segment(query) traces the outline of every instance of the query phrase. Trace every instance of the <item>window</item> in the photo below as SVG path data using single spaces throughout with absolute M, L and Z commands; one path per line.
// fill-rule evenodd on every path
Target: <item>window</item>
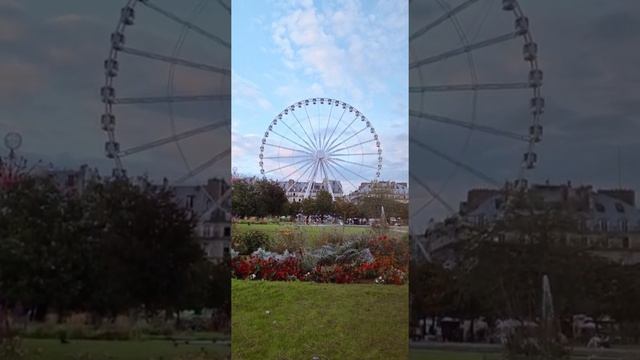
M 625 211 L 624 206 L 620 203 L 615 203 L 615 207 L 617 211 L 617 212 L 622 213 L 626 212 Z
M 186 201 L 187 208 L 192 209 L 193 209 L 195 196 L 193 195 L 188 195 Z
M 224 230 L 224 235 L 225 237 L 230 236 L 230 234 L 231 228 L 229 227 L 225 227 Z
M 629 239 L 628 237 L 624 237 L 622 240 L 622 247 L 625 249 L 629 249 L 630 246 Z
M 595 203 L 595 207 L 596 211 L 603 213 L 605 210 L 605 206 L 600 203 Z
M 608 232 L 608 223 L 607 219 L 600 219 L 599 223 L 600 229 L 603 232 Z
M 625 219 L 619 219 L 619 231 L 624 232 L 628 232 L 628 221 Z

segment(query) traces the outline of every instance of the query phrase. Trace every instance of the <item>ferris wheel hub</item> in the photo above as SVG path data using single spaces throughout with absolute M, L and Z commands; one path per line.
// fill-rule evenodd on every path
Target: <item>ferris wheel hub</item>
M 315 155 L 316 160 L 323 160 L 328 159 L 329 156 L 328 155 L 325 151 L 326 150 L 318 149 L 320 150 L 316 150 Z

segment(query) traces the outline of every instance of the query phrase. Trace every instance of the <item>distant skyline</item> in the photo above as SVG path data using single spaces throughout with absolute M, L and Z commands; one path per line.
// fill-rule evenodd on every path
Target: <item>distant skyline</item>
M 408 53 L 408 24 L 407 3 L 403 1 L 281 1 L 234 1 L 233 18 L 233 123 L 233 167 L 242 175 L 259 175 L 258 156 L 261 139 L 271 120 L 286 107 L 298 101 L 310 98 L 331 98 L 346 102 L 359 109 L 369 119 L 379 135 L 383 150 L 383 167 L 380 179 L 386 180 L 407 181 L 408 167 L 407 111 L 408 93 L 407 71 Z M 364 180 L 358 178 L 356 185 Z

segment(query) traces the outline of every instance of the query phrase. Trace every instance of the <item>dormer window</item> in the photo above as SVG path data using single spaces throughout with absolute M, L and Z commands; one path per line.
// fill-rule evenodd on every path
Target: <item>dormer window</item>
M 600 203 L 595 203 L 595 207 L 596 211 L 601 212 L 601 213 L 605 212 L 605 206 Z
M 625 211 L 624 206 L 620 203 L 615 203 L 615 207 L 618 213 L 624 213 Z

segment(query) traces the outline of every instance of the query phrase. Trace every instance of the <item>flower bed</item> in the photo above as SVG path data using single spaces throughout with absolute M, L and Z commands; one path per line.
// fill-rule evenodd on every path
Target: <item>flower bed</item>
M 309 251 L 300 250 L 295 253 L 285 252 L 281 254 L 258 249 L 249 255 L 239 256 L 234 251 L 231 262 L 233 276 L 240 279 L 285 281 L 290 280 L 310 281 L 328 283 L 355 283 L 404 284 L 407 279 L 409 252 L 406 242 L 384 236 L 362 241 L 354 241 L 339 245 L 326 245 L 318 249 Z

